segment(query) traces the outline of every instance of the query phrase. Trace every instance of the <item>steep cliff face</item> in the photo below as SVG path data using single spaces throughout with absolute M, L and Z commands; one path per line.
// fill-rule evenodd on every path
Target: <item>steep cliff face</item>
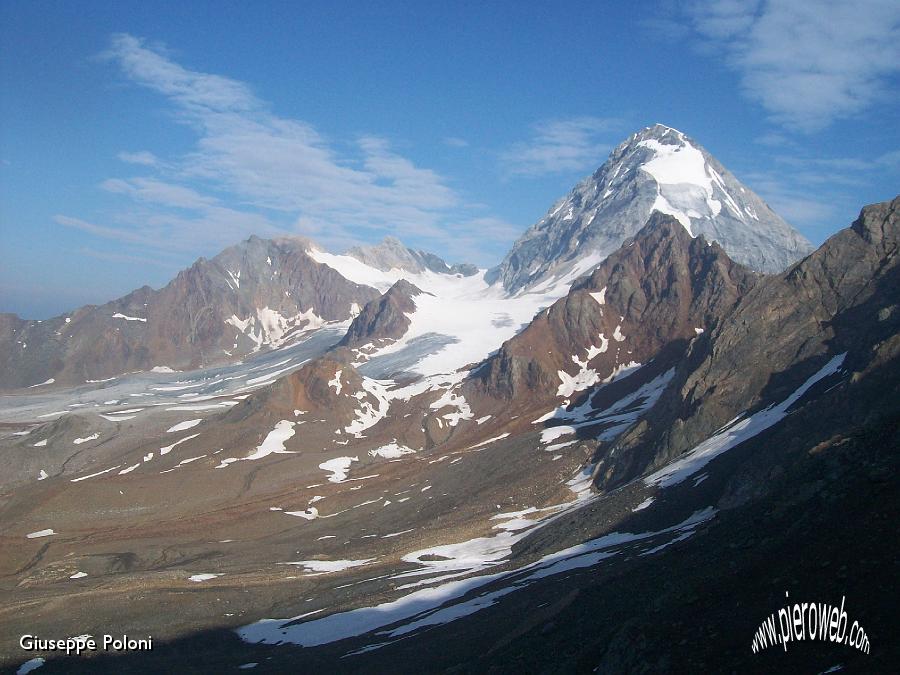
M 733 260 L 760 272 L 780 272 L 813 249 L 808 241 L 786 223 L 747 187 L 743 185 L 704 148 L 681 132 L 657 123 L 632 135 L 614 150 L 605 164 L 555 204 L 541 220 L 520 237 L 499 267 L 491 271 L 490 279 L 500 282 L 512 294 L 568 277 L 574 278 L 588 271 L 640 230 L 654 210 L 673 216 L 691 236 L 703 235 L 707 241 L 716 241 Z

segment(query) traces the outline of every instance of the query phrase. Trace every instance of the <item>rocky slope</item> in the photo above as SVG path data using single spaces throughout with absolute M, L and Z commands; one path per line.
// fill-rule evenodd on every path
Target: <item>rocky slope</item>
M 145 287 L 104 305 L 82 307 L 69 314 L 45 321 L 24 321 L 8 314 L 0 317 L 0 388 L 28 387 L 52 380 L 57 384 L 75 384 L 106 379 L 125 372 L 156 368 L 187 369 L 241 358 L 260 349 L 280 346 L 300 332 L 321 326 L 324 322 L 348 320 L 379 293 L 374 289 L 348 281 L 336 271 L 313 260 L 307 253 L 309 242 L 302 239 L 263 240 L 255 237 L 226 250 L 211 260 L 201 259 L 158 291 Z
M 717 323 L 757 281 L 759 276 L 731 260 L 717 243 L 708 244 L 703 236 L 692 238 L 674 217 L 656 212 L 646 225 L 582 281 L 575 284 L 567 295 L 539 314 L 527 328 L 503 345 L 472 377 L 470 388 L 491 397 L 507 400 L 520 397 L 535 401 L 553 398 L 575 398 L 641 365 L 654 361 L 654 371 L 662 372 L 679 359 L 691 341 Z
M 872 673 L 891 661 L 897 616 L 890 596 L 870 589 L 890 587 L 897 575 L 892 528 L 897 518 L 898 397 L 900 393 L 900 327 L 897 306 L 898 201 L 866 208 L 857 222 L 784 274 L 760 277 L 662 214 L 480 366 L 376 380 L 351 364 L 351 348 L 305 352 L 306 342 L 275 354 L 259 354 L 233 370 L 177 375 L 178 383 L 141 378 L 106 408 L 60 406 L 5 427 L 0 453 L 35 453 L 28 477 L 0 494 L 0 588 L 9 611 L 0 612 L 0 666 L 24 663 L 19 634 L 153 633 L 153 652 L 69 657 L 47 653 L 46 672 L 157 672 L 189 669 L 226 671 L 257 663 L 272 671 L 410 672 L 511 670 L 642 672 L 824 671 L 839 663 Z M 841 594 L 872 637 L 873 655 L 821 643 L 753 656 L 748 645 L 759 622 L 783 605 L 786 590 L 791 598 L 839 603 Z M 387 299 L 373 298 L 357 327 L 358 336 L 381 335 L 413 300 L 421 313 L 432 297 L 399 283 Z M 47 475 L 33 475 L 50 456 L 69 455 Z
M 779 272 L 811 250 L 809 242 L 786 223 L 747 187 L 743 185 L 705 149 L 680 131 L 658 124 L 635 133 L 614 150 L 605 164 L 579 184 L 516 242 L 499 267 L 491 271 L 491 279 L 499 281 L 511 294 L 562 278 L 574 278 L 590 270 L 643 227 L 653 210 L 673 215 L 692 236 L 704 235 L 708 241 L 717 241 L 734 260 L 760 272 Z
M 900 254 L 900 198 L 864 208 L 852 226 L 833 236 L 808 257 L 782 274 L 763 278 L 714 329 L 700 338 L 679 366 L 672 384 L 646 421 L 605 450 L 597 476 L 600 486 L 613 487 L 649 469 L 659 468 L 693 448 L 738 417 L 759 420 L 770 407 L 785 401 L 804 383 L 836 358 L 854 383 L 876 372 L 896 374 L 896 363 L 900 348 Z M 860 418 L 875 417 L 897 407 L 889 388 L 896 388 L 896 381 L 887 389 L 831 402 L 837 413 L 856 408 Z
M 406 280 L 400 279 L 383 296 L 369 302 L 352 322 L 345 335 L 338 344 L 339 347 L 356 348 L 366 345 L 376 346 L 399 338 L 405 333 L 410 323 L 409 315 L 416 311 L 416 306 L 413 298 L 424 292 Z
M 348 255 L 370 266 L 383 271 L 395 269 L 413 273 L 420 273 L 426 270 L 444 274 L 461 274 L 466 277 L 478 273 L 478 268 L 470 264 L 455 264 L 451 266 L 437 256 L 431 253 L 406 247 L 398 239 L 388 236 L 381 243 L 371 246 L 357 246 L 346 251 Z

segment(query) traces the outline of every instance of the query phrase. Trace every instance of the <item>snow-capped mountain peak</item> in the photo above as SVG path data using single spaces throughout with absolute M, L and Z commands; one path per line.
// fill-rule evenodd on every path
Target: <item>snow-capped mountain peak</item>
M 700 145 L 680 131 L 659 123 L 634 133 L 613 151 L 606 163 L 551 208 L 547 215 L 520 238 L 500 266 L 492 271 L 491 280 L 501 280 L 507 291 L 514 292 L 548 283 L 560 283 L 579 273 L 587 259 L 601 261 L 644 225 L 654 210 L 674 216 L 692 236 L 702 235 L 721 244 L 733 259 L 759 271 L 778 272 L 811 250 L 809 242 L 787 224 Z

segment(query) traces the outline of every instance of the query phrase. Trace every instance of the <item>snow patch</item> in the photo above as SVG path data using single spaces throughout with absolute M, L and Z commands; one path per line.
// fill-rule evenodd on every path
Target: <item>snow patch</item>
M 178 423 L 167 430 L 167 433 L 169 433 L 187 430 L 195 427 L 202 422 L 202 418 L 198 419 L 188 420 Z
M 733 423 L 693 448 L 678 459 L 645 478 L 644 482 L 648 485 L 667 487 L 678 484 L 701 469 L 716 457 L 764 431 L 787 417 L 789 408 L 795 403 L 813 386 L 821 380 L 839 371 L 847 352 L 834 357 L 786 399 L 776 406 L 771 406 L 752 415 Z
M 215 468 L 225 468 L 230 464 L 239 461 L 252 461 L 261 459 L 271 454 L 293 454 L 293 452 L 285 450 L 285 442 L 295 435 L 295 430 L 296 422 L 288 420 L 282 420 L 277 423 L 274 428 L 266 437 L 261 445 L 257 447 L 254 451 L 245 457 L 241 458 L 230 458 L 224 459 Z
M 407 454 L 415 454 L 416 450 L 398 444 L 394 438 L 394 441 L 388 444 L 372 450 L 368 450 L 368 454 L 372 457 L 377 457 L 379 456 L 388 459 L 395 459 Z
M 347 478 L 351 463 L 359 461 L 358 457 L 338 457 L 319 464 L 319 468 L 331 474 L 328 478 L 329 482 L 338 483 L 344 482 Z
M 135 321 L 142 322 L 146 323 L 148 319 L 139 317 L 132 317 L 119 313 L 115 313 L 117 314 L 112 315 L 112 318 L 118 318 L 123 319 L 127 321 Z

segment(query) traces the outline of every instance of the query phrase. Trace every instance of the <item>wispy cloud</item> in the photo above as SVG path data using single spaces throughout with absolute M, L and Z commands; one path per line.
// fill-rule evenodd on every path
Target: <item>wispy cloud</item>
M 462 138 L 458 137 L 447 137 L 443 139 L 444 144 L 450 147 L 459 148 L 464 148 L 470 145 L 468 141 Z
M 689 5 L 682 17 L 710 56 L 724 56 L 725 64 L 740 73 L 744 94 L 764 107 L 775 122 L 793 130 L 812 132 L 826 127 L 835 120 L 854 116 L 891 95 L 891 77 L 900 71 L 900 5 L 894 0 L 822 0 L 816 3 L 805 0 L 700 0 Z
M 885 172 L 895 173 L 900 167 L 900 149 L 871 158 L 853 157 L 812 157 L 795 154 L 779 154 L 774 156 L 771 168 L 766 171 L 750 172 L 741 177 L 772 206 L 772 208 L 789 222 L 804 229 L 813 240 L 820 239 L 829 231 L 833 230 L 833 220 L 839 214 L 854 214 L 860 206 L 856 196 L 860 188 L 872 183 L 874 177 Z
M 119 160 L 127 163 L 148 166 L 156 166 L 160 164 L 160 160 L 152 153 L 148 151 L 140 151 L 138 152 L 120 152 L 117 156 Z
M 79 247 L 79 253 L 83 254 L 96 259 L 112 262 L 127 264 L 151 265 L 171 270 L 177 270 L 179 266 L 177 263 L 160 260 L 150 257 L 141 255 L 113 252 L 99 251 L 89 247 Z
M 421 167 L 394 151 L 387 139 L 369 134 L 339 146 L 305 121 L 278 116 L 246 84 L 223 76 L 194 71 L 175 62 L 162 49 L 149 47 L 143 40 L 129 35 L 115 35 L 104 57 L 118 66 L 129 81 L 161 94 L 171 107 L 175 121 L 190 128 L 197 137 L 192 149 L 177 157 L 159 157 L 149 151 L 119 153 L 119 160 L 148 171 L 149 175 L 108 178 L 99 187 L 130 204 L 113 223 L 101 225 L 68 215 L 57 216 L 57 222 L 95 235 L 132 243 L 144 242 L 159 249 L 190 248 L 213 241 L 227 244 L 253 233 L 264 236 L 294 232 L 349 245 L 389 234 L 408 240 L 431 240 L 438 246 L 457 247 L 451 225 L 466 220 L 467 205 L 436 171 Z M 486 231 L 483 248 L 495 242 L 496 229 Z
M 532 177 L 555 173 L 590 170 L 602 164 L 611 148 L 607 140 L 612 132 L 619 128 L 619 121 L 610 119 L 585 116 L 568 119 L 545 121 L 534 126 L 531 138 L 517 143 L 501 154 L 501 166 L 507 175 Z

